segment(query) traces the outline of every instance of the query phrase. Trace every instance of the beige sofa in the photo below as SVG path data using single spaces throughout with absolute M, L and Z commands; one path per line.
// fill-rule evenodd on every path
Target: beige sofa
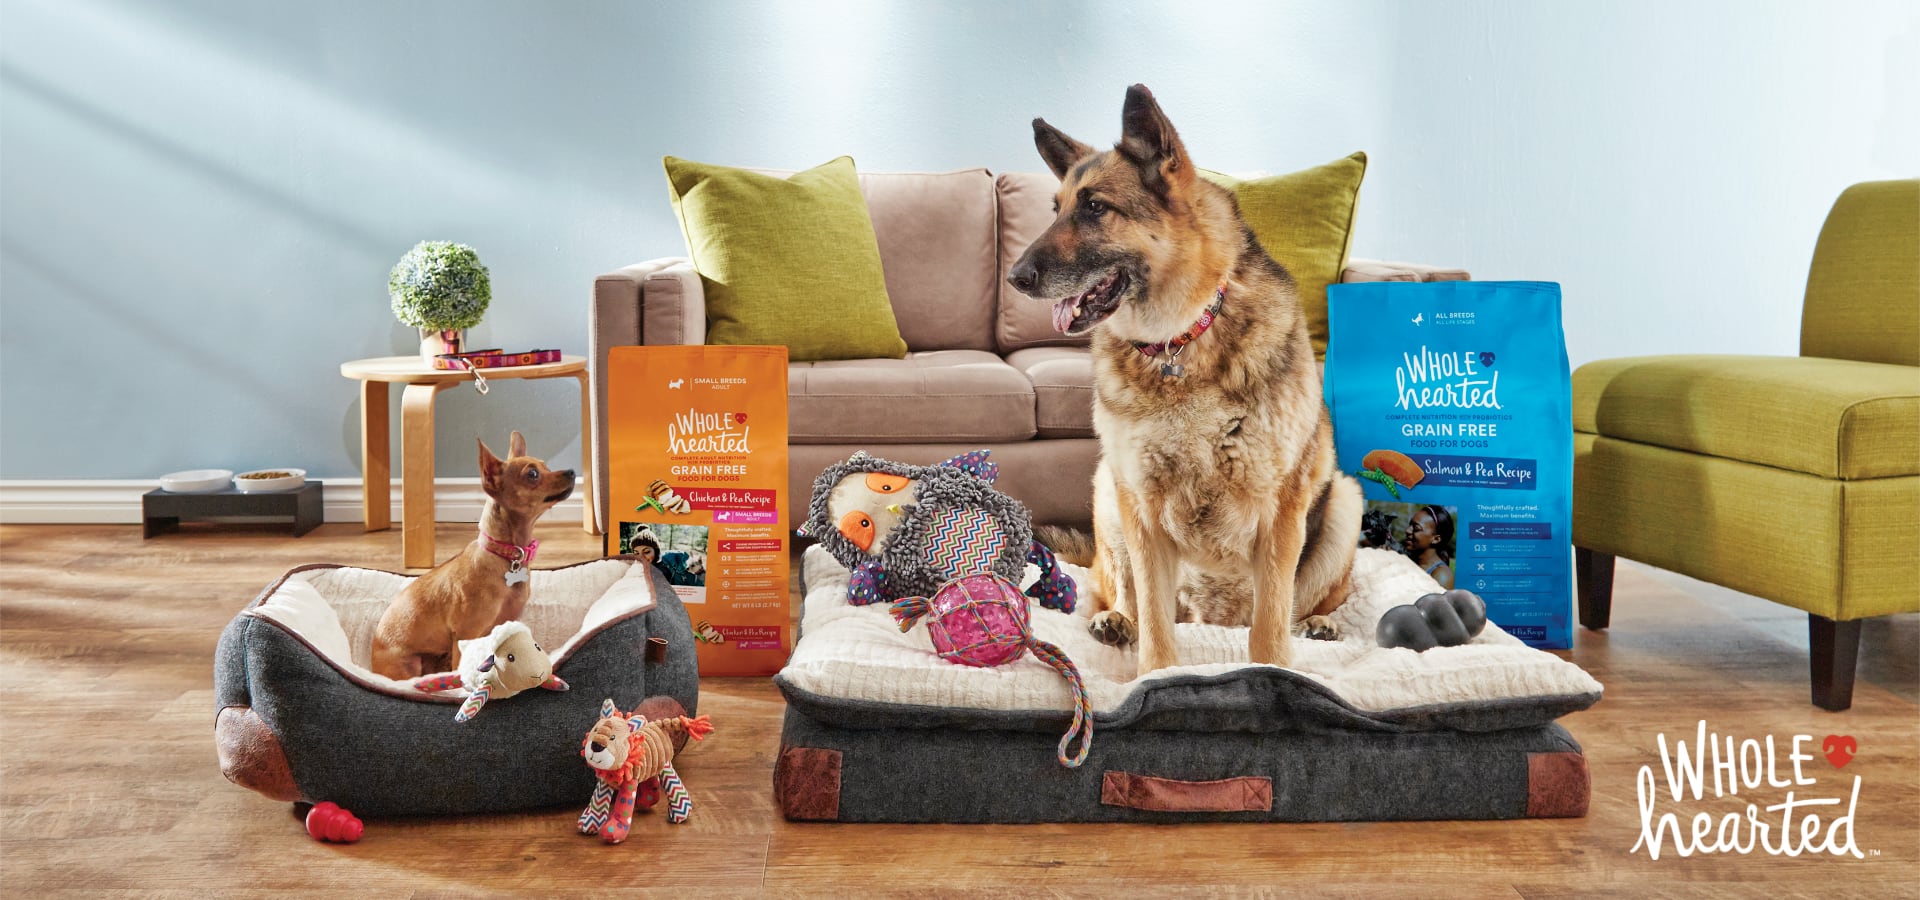
M 929 464 L 974 449 L 989 449 L 1000 468 L 1000 488 L 1030 506 L 1036 522 L 1084 526 L 1090 519 L 1091 478 L 1098 452 L 1091 416 L 1091 364 L 1084 339 L 1065 338 L 1052 329 L 1048 305 L 1022 295 L 1005 282 L 1005 271 L 1052 220 L 1051 197 L 1059 182 L 1050 174 L 993 174 L 982 168 L 935 174 L 869 173 L 859 176 L 872 218 L 893 310 L 909 352 L 906 358 L 794 363 L 790 372 L 790 522 L 801 518 L 814 478 L 824 467 L 861 449 L 902 462 Z M 596 278 L 590 322 L 596 507 L 600 522 L 609 521 L 605 361 L 615 346 L 698 344 L 706 339 L 702 282 L 687 258 L 667 257 L 633 265 Z M 1457 270 L 1355 260 L 1343 280 L 1436 280 L 1467 277 Z

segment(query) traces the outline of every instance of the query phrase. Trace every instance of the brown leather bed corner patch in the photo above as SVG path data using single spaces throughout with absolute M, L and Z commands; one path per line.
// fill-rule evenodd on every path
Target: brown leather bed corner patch
M 1540 752 L 1528 754 L 1528 800 L 1526 816 L 1532 818 L 1584 817 L 1588 811 L 1590 792 L 1590 775 L 1584 755 L 1578 752 Z
M 286 757 L 276 736 L 249 706 L 230 706 L 220 709 L 216 719 L 216 747 L 222 772 L 232 782 L 260 793 L 274 800 L 293 801 L 301 799 Z
M 785 818 L 796 821 L 834 821 L 838 819 L 842 761 L 842 753 L 838 750 L 798 747 L 782 749 L 774 774 L 776 800 Z
M 1268 811 L 1272 805 L 1272 781 L 1266 777 L 1249 776 L 1210 781 L 1184 781 L 1112 771 L 1103 773 L 1101 804 L 1143 810 L 1178 812 L 1217 812 Z

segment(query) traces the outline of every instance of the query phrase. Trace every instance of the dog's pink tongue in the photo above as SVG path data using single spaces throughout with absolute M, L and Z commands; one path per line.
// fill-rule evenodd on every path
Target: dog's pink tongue
M 1058 333 L 1066 333 L 1070 327 L 1074 317 L 1073 306 L 1075 298 L 1071 297 L 1055 303 L 1052 312 L 1053 325 Z

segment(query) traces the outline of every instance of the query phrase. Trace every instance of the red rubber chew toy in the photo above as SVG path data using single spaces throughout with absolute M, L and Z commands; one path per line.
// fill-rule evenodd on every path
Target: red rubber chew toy
M 306 829 L 311 837 L 322 842 L 351 843 L 358 841 L 363 836 L 364 824 L 349 811 L 330 801 L 315 804 L 306 817 Z

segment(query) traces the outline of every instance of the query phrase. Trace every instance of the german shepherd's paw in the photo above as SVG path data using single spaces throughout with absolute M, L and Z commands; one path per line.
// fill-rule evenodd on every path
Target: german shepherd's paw
M 1089 631 L 1095 639 L 1105 644 L 1118 647 L 1132 644 L 1136 640 L 1137 634 L 1135 623 L 1125 615 L 1115 610 L 1105 610 L 1092 616 L 1089 625 Z
M 1315 615 L 1305 618 L 1300 624 L 1300 632 L 1303 637 L 1313 640 L 1328 641 L 1338 641 L 1341 636 L 1340 628 L 1329 616 Z

